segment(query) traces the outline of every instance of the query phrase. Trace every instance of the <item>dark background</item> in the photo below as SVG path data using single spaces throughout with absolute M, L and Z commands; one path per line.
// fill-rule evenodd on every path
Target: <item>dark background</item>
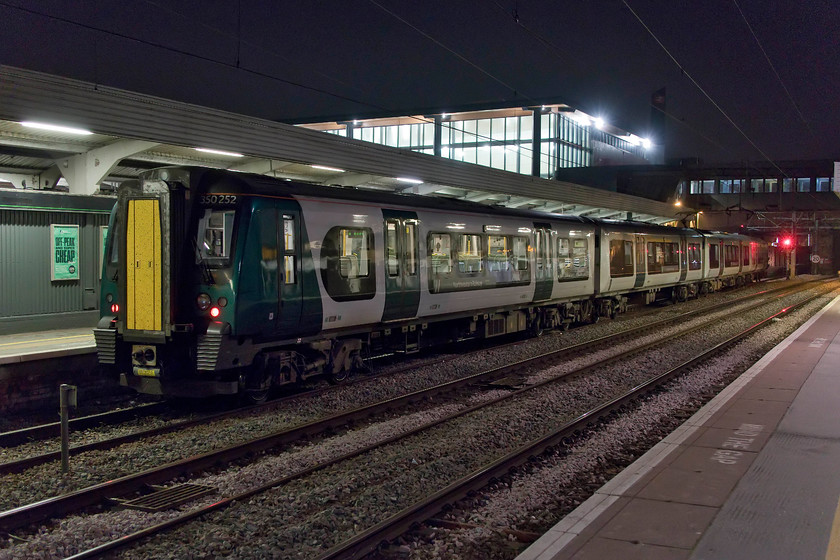
M 666 158 L 702 158 L 706 163 L 840 158 L 840 3 L 835 0 L 786 1 L 748 0 L 657 1 L 633 0 L 552 1 L 548 0 L 280 0 L 276 1 L 122 0 L 0 0 L 0 63 L 283 122 L 312 122 L 342 118 L 448 111 L 466 107 L 531 105 L 546 102 L 567 103 L 640 136 L 650 135 L 651 93 L 666 87 L 666 135 L 653 140 L 666 146 Z

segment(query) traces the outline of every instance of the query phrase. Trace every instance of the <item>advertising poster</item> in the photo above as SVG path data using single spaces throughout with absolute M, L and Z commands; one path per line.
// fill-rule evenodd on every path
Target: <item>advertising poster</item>
M 79 280 L 79 265 L 78 260 L 79 250 L 79 225 L 51 225 L 51 281 Z

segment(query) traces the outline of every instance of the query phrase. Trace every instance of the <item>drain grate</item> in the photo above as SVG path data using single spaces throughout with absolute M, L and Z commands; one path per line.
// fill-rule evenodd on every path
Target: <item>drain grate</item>
M 194 484 L 182 484 L 177 486 L 167 487 L 152 487 L 157 491 L 131 500 L 115 499 L 111 499 L 121 507 L 149 512 L 155 512 L 173 508 L 187 502 L 209 494 L 215 493 L 217 489 L 213 487 Z

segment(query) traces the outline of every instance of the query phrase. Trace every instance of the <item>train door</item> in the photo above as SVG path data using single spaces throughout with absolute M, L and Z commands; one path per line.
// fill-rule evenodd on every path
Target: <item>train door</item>
M 536 284 L 534 298 L 535 301 L 549 299 L 552 291 L 554 277 L 553 273 L 554 267 L 550 224 L 534 223 L 535 233 L 534 237 L 535 245 L 534 249 L 535 253 L 535 272 Z
M 277 207 L 273 201 L 254 199 L 238 284 L 237 327 L 238 332 L 280 336 L 297 334 L 301 315 L 301 284 L 299 278 L 299 212 Z
M 644 286 L 646 276 L 647 262 L 647 256 L 645 238 L 637 235 L 635 238 L 635 248 L 636 268 L 635 266 L 636 277 L 634 285 L 634 288 L 639 288 Z
M 129 199 L 127 206 L 126 235 L 126 256 L 125 307 L 126 319 L 125 328 L 131 330 L 162 331 L 162 261 L 160 203 L 159 199 Z
M 300 214 L 298 210 L 285 209 L 281 207 L 278 215 L 279 221 L 278 231 L 280 236 L 278 246 L 281 250 L 282 262 L 282 273 L 279 279 L 280 292 L 279 297 L 279 319 L 278 330 L 281 335 L 291 335 L 299 332 L 299 325 L 301 318 L 302 299 L 300 225 Z
M 680 269 L 680 274 L 679 281 L 685 281 L 687 277 L 688 267 L 688 253 L 687 240 L 686 236 L 680 236 L 680 243 L 679 241 L 680 253 L 679 263 Z
M 418 221 L 416 213 L 412 212 L 383 209 L 384 226 L 385 274 L 386 298 L 382 321 L 391 321 L 416 317 L 419 304 L 420 294 L 418 239 Z

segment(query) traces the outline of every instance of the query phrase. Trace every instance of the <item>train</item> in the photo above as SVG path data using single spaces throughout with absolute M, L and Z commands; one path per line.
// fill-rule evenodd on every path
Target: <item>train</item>
M 364 367 L 368 357 L 389 353 L 410 354 L 439 344 L 519 333 L 527 336 L 618 315 L 633 301 L 648 304 L 662 298 L 677 301 L 762 279 L 767 269 L 768 243 L 751 236 L 612 220 L 599 220 L 487 206 L 460 200 L 316 185 L 224 170 L 195 167 L 166 167 L 147 171 L 120 186 L 110 220 L 102 269 L 100 319 L 94 331 L 99 364 L 126 386 L 146 394 L 195 397 L 236 394 L 258 402 L 276 388 L 320 375 L 336 383 Z

